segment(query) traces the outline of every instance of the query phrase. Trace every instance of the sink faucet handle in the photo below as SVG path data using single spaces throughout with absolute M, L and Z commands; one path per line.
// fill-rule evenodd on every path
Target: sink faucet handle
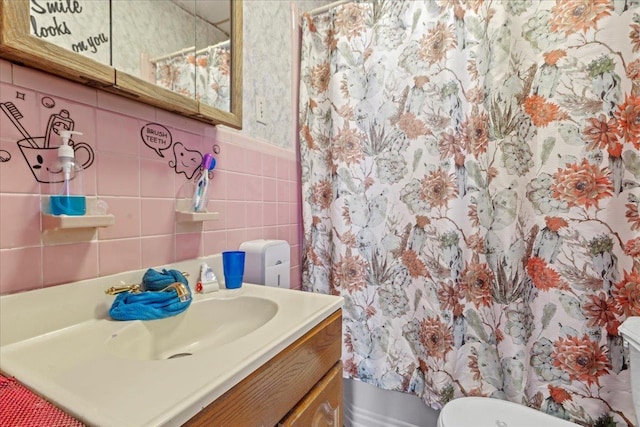
M 105 290 L 105 294 L 112 295 L 114 295 L 128 291 L 132 293 L 137 293 L 141 292 L 141 288 L 140 284 L 130 284 L 132 285 L 121 284 L 123 285 L 113 286 Z

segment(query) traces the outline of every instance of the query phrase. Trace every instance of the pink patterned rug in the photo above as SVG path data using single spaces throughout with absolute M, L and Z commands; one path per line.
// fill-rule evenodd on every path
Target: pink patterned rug
M 13 378 L 8 378 L 0 375 L 0 426 L 7 427 L 82 427 L 85 425 L 78 421 L 33 392 L 25 387 Z

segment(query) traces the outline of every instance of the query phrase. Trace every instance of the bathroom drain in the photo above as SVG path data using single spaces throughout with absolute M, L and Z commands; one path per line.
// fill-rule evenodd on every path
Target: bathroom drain
M 172 355 L 166 358 L 168 359 L 172 359 L 184 357 L 193 355 L 192 354 L 192 353 L 187 352 L 183 352 L 181 353 L 177 353 Z

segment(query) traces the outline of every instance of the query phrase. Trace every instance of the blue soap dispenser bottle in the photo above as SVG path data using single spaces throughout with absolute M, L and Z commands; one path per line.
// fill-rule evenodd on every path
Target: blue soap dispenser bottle
M 50 182 L 56 184 L 56 188 L 55 193 L 50 196 L 50 206 L 51 214 L 56 215 L 63 215 L 78 216 L 85 215 L 86 211 L 86 197 L 84 193 L 82 167 L 76 163 L 73 148 L 69 143 L 72 134 L 82 135 L 81 132 L 64 130 L 59 133 L 63 141 L 61 145 L 58 149 L 58 156 L 56 162 L 50 167 L 49 171 L 52 177 Z

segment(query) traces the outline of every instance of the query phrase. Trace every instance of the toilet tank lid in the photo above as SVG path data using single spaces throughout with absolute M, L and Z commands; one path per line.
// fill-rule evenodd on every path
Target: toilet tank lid
M 636 348 L 640 349 L 640 316 L 633 316 L 626 319 L 618 329 L 621 335 L 632 345 Z
M 580 427 L 573 423 L 528 407 L 523 405 L 499 399 L 482 397 L 462 397 L 449 402 L 442 409 L 439 420 L 442 427 L 488 427 L 503 426 L 534 427 Z

